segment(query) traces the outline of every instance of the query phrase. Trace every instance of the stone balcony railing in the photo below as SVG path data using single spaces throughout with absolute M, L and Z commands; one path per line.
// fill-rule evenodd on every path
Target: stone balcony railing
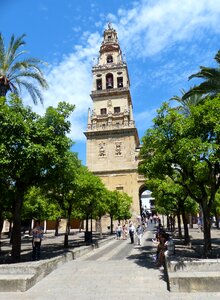
M 135 122 L 133 121 L 129 121 L 128 123 L 122 124 L 109 124 L 105 125 L 101 124 L 89 124 L 87 128 L 87 131 L 101 131 L 105 130 L 122 129 L 131 128 L 135 128 Z
M 92 91 L 91 95 L 93 96 L 101 94 L 113 94 L 117 92 L 117 93 L 120 92 L 120 93 L 123 92 L 128 92 L 129 90 L 129 88 L 127 87 L 117 87 L 119 88 L 104 89 L 100 90 L 96 90 Z

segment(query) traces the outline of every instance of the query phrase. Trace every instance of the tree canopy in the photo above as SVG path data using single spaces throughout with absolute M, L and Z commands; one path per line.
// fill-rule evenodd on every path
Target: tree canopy
M 0 167 L 0 178 L 4 181 L 4 185 L 9 187 L 7 197 L 11 202 L 13 217 L 13 228 L 12 251 L 12 256 L 15 260 L 20 258 L 20 253 L 21 237 L 20 233 L 21 217 L 21 210 L 25 194 L 30 187 L 44 184 L 54 174 L 54 170 L 63 158 L 65 152 L 69 149 L 72 144 L 71 140 L 65 135 L 70 129 L 70 123 L 68 120 L 70 113 L 74 110 L 74 106 L 64 103 L 60 103 L 57 108 L 48 108 L 43 118 L 32 111 L 30 107 L 24 107 L 21 100 L 17 96 L 13 95 L 8 102 L 5 97 L 0 98 Z
M 216 97 L 202 102 L 195 106 L 190 106 L 190 113 L 188 117 L 178 113 L 175 109 L 169 107 L 168 103 L 164 103 L 155 119 L 153 128 L 148 130 L 143 138 L 143 146 L 141 149 L 141 159 L 140 170 L 148 179 L 155 178 L 163 179 L 165 175 L 173 178 L 174 171 L 180 175 L 176 177 L 176 183 L 184 187 L 190 197 L 196 201 L 200 206 L 203 213 L 204 223 L 204 236 L 205 240 L 204 251 L 205 255 L 209 254 L 211 250 L 210 221 L 210 211 L 215 200 L 215 196 L 220 184 L 220 180 L 219 176 L 220 170 L 220 146 L 219 142 L 220 124 L 220 98 Z

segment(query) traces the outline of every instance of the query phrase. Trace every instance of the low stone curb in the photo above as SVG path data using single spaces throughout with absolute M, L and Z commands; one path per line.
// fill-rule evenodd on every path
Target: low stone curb
M 32 262 L 27 262 L 15 264 L 10 264 L 0 265 L 0 292 L 24 292 L 29 289 L 33 286 L 39 281 L 63 264 L 67 262 L 75 259 L 84 255 L 97 248 L 98 248 L 111 240 L 115 238 L 115 236 L 111 236 L 105 239 L 96 241 L 92 244 L 87 246 L 82 246 L 76 249 L 70 250 L 63 254 L 54 258 L 40 261 Z
M 167 260 L 166 263 L 167 274 L 169 289 L 172 292 L 220 292 L 220 261 L 216 259 L 197 259 L 195 260 L 187 260 L 171 261 Z

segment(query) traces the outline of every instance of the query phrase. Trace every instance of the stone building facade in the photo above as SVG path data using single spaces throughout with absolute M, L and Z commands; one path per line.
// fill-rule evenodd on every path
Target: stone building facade
M 123 58 L 116 32 L 110 25 L 104 32 L 103 39 L 100 49 L 98 63 L 92 67 L 93 85 L 91 96 L 93 103 L 93 109 L 88 111 L 88 119 L 87 130 L 85 133 L 87 140 L 87 165 L 90 171 L 101 178 L 104 183 L 109 190 L 117 190 L 125 192 L 133 198 L 132 212 L 133 218 L 140 214 L 140 196 L 141 190 L 144 184 L 144 178 L 138 175 L 138 157 L 140 144 L 138 134 L 133 115 L 132 101 L 130 91 L 130 83 L 127 65 Z

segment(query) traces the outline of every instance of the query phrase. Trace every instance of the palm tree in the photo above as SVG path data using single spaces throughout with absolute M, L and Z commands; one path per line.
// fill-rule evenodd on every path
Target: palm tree
M 218 67 L 216 68 L 205 67 L 201 66 L 199 72 L 190 76 L 189 80 L 196 77 L 197 78 L 201 78 L 205 80 L 200 84 L 201 85 L 196 86 L 191 89 L 186 93 L 184 95 L 182 98 L 184 100 L 188 98 L 190 96 L 195 94 L 199 94 L 206 98 L 206 96 L 215 97 L 219 92 L 220 94 L 220 50 L 216 53 L 215 59 L 218 64 Z
M 180 91 L 182 94 L 182 96 L 178 96 L 176 95 L 169 99 L 172 100 L 176 101 L 181 104 L 180 105 L 174 108 L 184 114 L 185 116 L 189 116 L 190 114 L 190 108 L 191 106 L 195 106 L 199 104 L 203 99 L 201 95 L 196 93 L 188 96 L 185 100 L 184 98 L 185 98 L 186 91 L 183 89 L 180 90 Z
M 39 67 L 40 64 L 44 64 L 43 62 L 35 58 L 27 58 L 23 60 L 19 60 L 20 56 L 26 53 L 26 51 L 20 51 L 21 46 L 26 45 L 24 40 L 25 34 L 15 39 L 14 35 L 12 35 L 9 45 L 7 49 L 4 44 L 4 40 L 0 32 L 0 96 L 5 96 L 9 91 L 18 95 L 21 91 L 22 87 L 26 89 L 30 95 L 34 103 L 37 104 L 38 98 L 42 104 L 43 102 L 42 94 L 39 89 L 33 83 L 33 79 L 43 88 L 48 88 L 48 85 Z

